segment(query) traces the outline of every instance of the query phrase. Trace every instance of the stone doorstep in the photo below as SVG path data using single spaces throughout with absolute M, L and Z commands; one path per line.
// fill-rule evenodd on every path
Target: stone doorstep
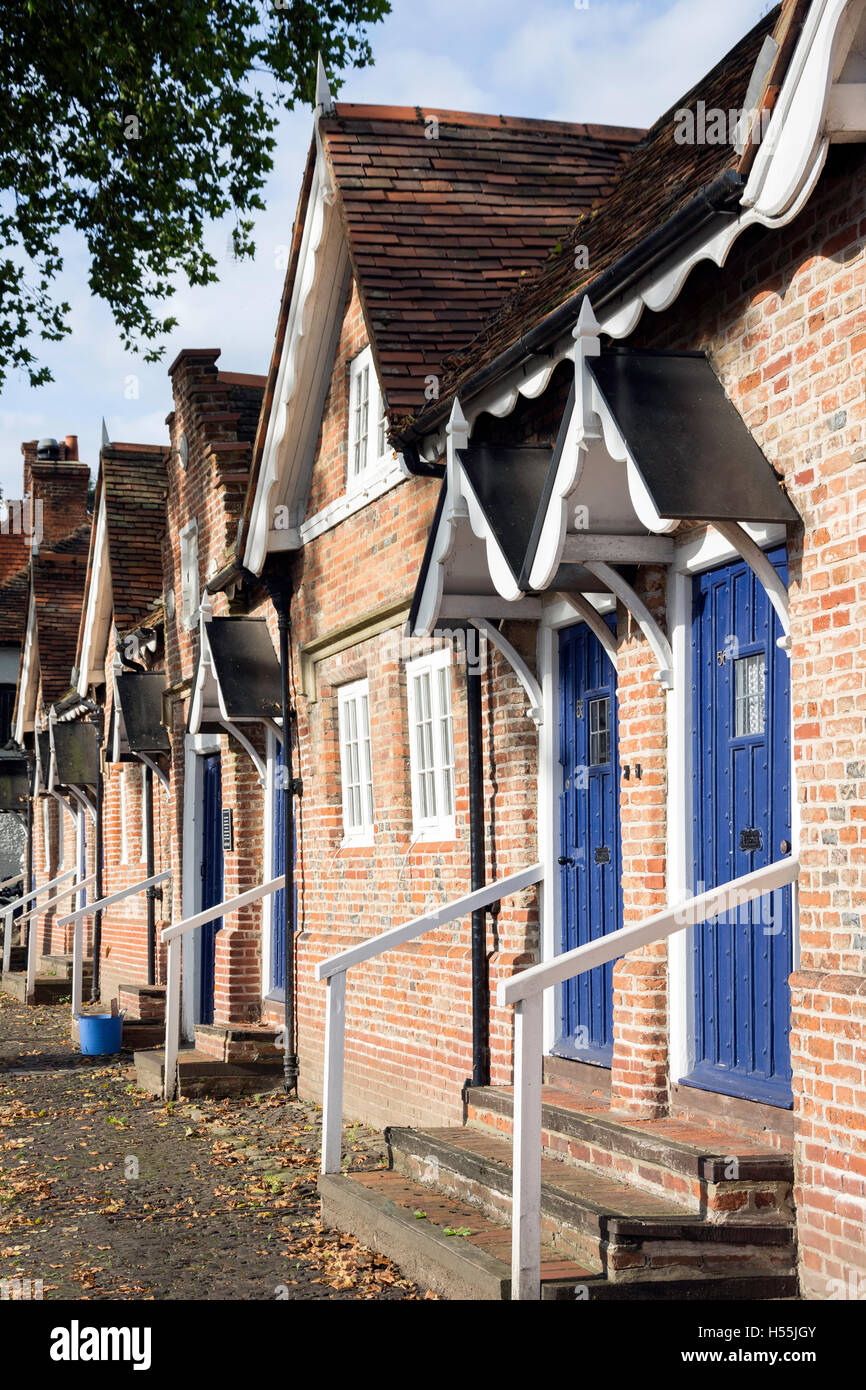
M 768 1147 L 732 1128 L 727 1134 L 681 1118 L 649 1122 L 628 1121 L 597 1102 L 545 1086 L 543 1090 L 542 1113 L 544 1152 L 566 1163 L 606 1169 L 611 1175 L 646 1192 L 672 1197 L 695 1213 L 706 1214 L 714 1221 L 792 1218 L 793 1156 L 789 1149 Z M 465 1094 L 468 1126 L 480 1132 L 510 1137 L 512 1130 L 513 1094 L 509 1088 L 468 1088 Z
M 791 1274 L 795 1269 L 794 1229 L 790 1223 L 747 1222 L 715 1224 L 670 1199 L 636 1190 L 605 1173 L 546 1158 L 542 1164 L 542 1236 L 551 1247 L 614 1280 L 641 1280 L 672 1277 L 677 1274 L 707 1279 L 734 1269 L 741 1273 Z M 469 1203 L 492 1220 L 506 1225 L 510 1220 L 512 1187 L 511 1146 L 507 1141 L 464 1128 L 413 1130 L 394 1127 L 386 1133 L 395 1170 L 432 1190 Z
M 27 994 L 27 970 L 20 972 L 10 972 L 0 975 L 0 991 L 13 997 L 23 1004 L 39 1005 L 44 1004 L 55 1004 L 70 996 L 71 985 L 70 981 L 51 976 L 36 976 L 34 992 L 29 998 Z
M 117 988 L 118 1005 L 128 1019 L 143 1023 L 164 1022 L 165 1016 L 165 985 L 150 986 L 133 983 L 118 983 Z
M 318 1181 L 323 1225 L 350 1233 L 371 1248 L 395 1260 L 404 1274 L 426 1289 L 452 1300 L 509 1301 L 511 1284 L 509 1227 L 488 1221 L 476 1208 L 458 1199 L 432 1194 L 429 1188 L 392 1170 L 348 1175 L 320 1175 Z M 736 1274 L 701 1280 L 674 1278 L 643 1282 L 611 1282 L 602 1273 L 567 1259 L 548 1245 L 541 1246 L 541 1296 L 544 1301 L 629 1299 L 666 1300 L 754 1300 L 797 1297 L 797 1278 L 789 1274 L 750 1275 Z M 444 1229 L 469 1229 L 470 1235 L 444 1236 Z
M 38 974 L 66 980 L 71 983 L 73 967 L 73 958 L 72 953 L 55 953 L 39 957 L 37 966 Z M 92 980 L 93 966 L 92 958 L 84 958 L 82 965 L 82 978 L 88 981 Z
M 283 1085 L 283 1063 L 225 1063 L 193 1048 L 182 1048 L 178 1056 L 178 1090 L 181 1099 L 220 1098 L 261 1093 L 281 1089 Z M 135 1051 L 134 1059 L 137 1084 L 151 1095 L 162 1096 L 164 1077 L 164 1047 Z
M 248 1063 L 282 1061 L 283 1053 L 275 1046 L 276 1030 L 272 1027 L 240 1023 L 227 1025 L 201 1024 L 195 1026 L 195 1045 L 199 1052 L 222 1062 Z

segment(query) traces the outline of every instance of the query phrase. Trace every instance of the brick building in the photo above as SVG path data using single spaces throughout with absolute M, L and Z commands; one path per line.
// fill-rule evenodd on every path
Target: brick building
M 278 1030 L 303 1094 L 390 1130 L 391 1172 L 339 1177 L 339 1149 L 325 1152 L 323 1211 L 453 1296 L 534 1295 L 540 1278 L 565 1296 L 693 1296 L 698 1282 L 715 1297 L 861 1297 L 866 1277 L 866 1044 L 863 1037 L 864 439 L 866 340 L 866 23 L 863 0 L 785 0 L 647 132 L 334 104 L 322 82 L 268 378 L 220 372 L 217 350 L 184 351 L 170 369 L 174 398 L 165 468 L 161 573 L 152 548 L 139 610 L 97 581 L 97 514 L 79 649 L 78 698 L 95 695 L 111 728 L 124 655 L 162 686 L 158 855 L 173 877 L 160 917 L 178 923 L 283 875 L 291 845 L 291 885 L 182 936 L 181 1030 L 197 1055 L 278 1075 Z M 141 904 L 103 924 L 102 989 L 147 976 L 147 926 Z M 125 883 L 120 840 L 142 836 L 121 802 L 122 760 L 106 779 L 106 881 Z M 452 1227 L 478 1226 L 459 1246 L 412 1223 L 431 1184 Z M 24 656 L 18 738 L 36 725 L 37 679 Z M 507 1269 L 515 1111 L 520 1118 L 515 1262 Z M 381 954 L 375 937 L 417 919 L 406 941 Z M 104 624 L 87 647 L 89 604 Z M 337 1087 L 341 1027 L 345 1024 L 345 1081 Z M 455 913 L 471 889 L 486 901 Z M 291 719 L 291 767 L 281 751 Z

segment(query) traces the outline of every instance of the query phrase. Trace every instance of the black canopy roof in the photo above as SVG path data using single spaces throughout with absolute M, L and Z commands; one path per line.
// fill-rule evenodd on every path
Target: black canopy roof
M 265 620 L 239 617 L 212 618 L 205 626 L 214 669 L 228 719 L 233 720 L 276 719 L 282 715 L 280 668 Z
M 161 722 L 162 708 L 162 697 L 166 687 L 164 674 L 157 672 L 142 672 L 124 671 L 116 676 L 115 687 L 128 747 L 130 754 L 146 753 L 150 754 L 169 753 L 170 741 L 168 731 Z
M 461 463 L 515 579 L 520 575 L 534 521 L 551 463 L 551 448 L 544 447 L 479 444 L 457 451 Z
M 780 485 L 780 480 L 725 391 L 705 354 L 611 348 L 586 361 L 616 422 L 660 517 L 682 520 L 785 523 L 797 520 L 797 512 Z
M 25 811 L 29 792 L 29 768 L 28 759 L 19 753 L 4 751 L 0 751 L 0 812 Z
M 55 757 L 56 783 L 65 786 L 76 786 L 95 785 L 98 779 L 99 754 L 97 733 L 93 724 L 81 720 L 67 723 L 54 723 L 51 734 Z

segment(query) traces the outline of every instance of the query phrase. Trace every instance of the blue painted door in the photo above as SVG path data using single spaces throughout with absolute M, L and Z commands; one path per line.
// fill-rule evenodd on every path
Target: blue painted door
M 618 737 L 615 670 L 600 643 L 584 623 L 560 633 L 560 762 L 563 770 L 560 803 L 560 844 L 561 948 L 563 952 L 620 928 L 622 920 Z M 560 991 L 558 1054 L 610 1067 L 612 1058 L 612 963 L 569 981 Z
M 788 656 L 776 646 L 781 627 L 762 586 L 744 563 L 736 562 L 700 576 L 694 584 L 693 643 L 695 862 L 696 886 L 714 887 L 784 857 L 790 850 L 790 677 Z M 693 929 L 695 1005 L 694 1030 L 694 1067 L 687 1081 L 702 1088 L 786 1107 L 792 1104 L 789 1040 L 790 1002 L 788 978 L 792 968 L 791 889 L 783 889 Z M 786 551 L 782 546 L 768 555 L 783 579 L 787 579 Z
M 285 774 L 285 762 L 282 743 L 277 739 L 275 748 L 272 815 L 273 832 L 272 841 L 272 854 L 273 876 L 277 877 L 284 872 L 285 864 L 284 842 L 285 800 L 283 781 Z M 272 993 L 282 993 L 285 988 L 285 946 L 283 916 L 284 910 L 285 890 L 280 890 L 272 898 L 271 989 Z
M 203 758 L 203 785 L 201 859 L 201 911 L 222 902 L 223 897 L 223 875 L 221 775 L 220 755 L 216 754 Z M 214 979 L 216 935 L 223 925 L 222 918 L 201 927 L 199 1021 L 206 1024 L 214 1022 Z
M 283 789 L 285 773 L 285 763 L 282 743 L 275 739 L 275 749 L 272 812 L 272 854 L 273 876 L 277 877 L 284 872 L 285 864 L 284 841 L 285 809 L 285 798 Z M 270 989 L 272 994 L 279 995 L 285 991 L 285 944 L 283 914 L 284 910 L 285 889 L 273 894 L 271 926 L 272 936 Z M 297 931 L 297 880 L 294 884 L 294 903 L 293 926 Z M 296 828 L 293 836 L 294 860 L 296 864 L 297 833 Z

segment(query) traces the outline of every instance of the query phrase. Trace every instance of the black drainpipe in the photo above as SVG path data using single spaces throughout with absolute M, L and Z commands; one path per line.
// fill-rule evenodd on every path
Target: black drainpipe
M 288 576 L 281 574 L 266 577 L 265 582 L 278 619 L 284 773 L 282 790 L 284 811 L 283 820 L 283 856 L 285 877 L 283 927 L 285 974 L 284 1005 L 284 1089 L 287 1094 L 297 1091 L 299 1068 L 297 1050 L 296 1025 L 296 986 L 294 924 L 294 796 L 297 788 L 293 764 L 293 726 L 294 712 L 290 706 L 289 683 L 292 584 Z
M 146 865 L 146 877 L 151 878 L 155 873 L 154 833 L 154 785 L 152 769 L 144 763 L 141 768 L 144 779 L 144 804 L 146 820 L 145 833 Z M 152 886 L 145 891 L 147 922 L 147 982 L 149 987 L 155 985 L 155 962 L 156 956 L 155 933 L 155 900 L 157 890 Z
M 467 641 L 466 666 L 466 691 L 467 707 L 471 891 L 481 888 L 485 885 L 485 846 L 483 776 L 482 687 L 480 659 L 475 659 Z M 489 1085 L 489 986 L 486 941 L 486 909 L 476 909 L 471 916 L 472 1007 L 472 1086 L 477 1087 Z M 477 630 L 469 628 L 466 636 L 477 635 Z
M 33 792 L 35 773 L 35 756 L 28 755 L 29 781 L 30 793 L 27 800 L 27 838 L 26 861 L 26 893 L 31 893 L 34 887 L 33 876 L 33 842 L 34 798 Z M 30 903 L 27 910 L 36 904 Z
M 103 895 L 103 817 L 104 783 L 102 763 L 102 753 L 104 729 L 103 710 L 97 706 L 91 716 L 91 721 L 97 730 L 98 754 L 96 797 L 95 863 L 95 900 L 98 901 Z M 91 996 L 91 1003 L 98 1003 L 100 996 L 100 965 L 102 913 L 99 909 L 94 915 L 93 958 Z

